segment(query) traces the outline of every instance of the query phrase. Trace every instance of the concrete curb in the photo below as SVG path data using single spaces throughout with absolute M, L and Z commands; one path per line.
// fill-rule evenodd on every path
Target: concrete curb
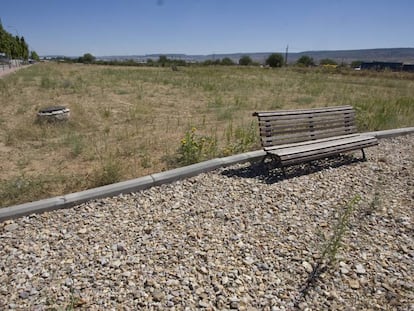
M 409 134 L 414 133 L 414 127 L 409 127 L 405 128 L 396 129 L 377 131 L 365 133 L 371 135 L 372 135 L 378 138 L 378 139 L 395 137 Z
M 113 184 L 65 195 L 23 204 L 0 208 L 0 222 L 32 214 L 72 207 L 91 200 L 139 191 L 155 186 L 173 182 L 182 179 L 190 177 L 222 167 L 233 165 L 239 163 L 259 161 L 265 154 L 264 150 L 259 150 L 221 158 L 218 158 L 179 168 L 142 177 Z M 414 133 L 414 127 L 391 130 L 368 132 L 364 134 L 372 135 L 378 138 L 387 138 Z

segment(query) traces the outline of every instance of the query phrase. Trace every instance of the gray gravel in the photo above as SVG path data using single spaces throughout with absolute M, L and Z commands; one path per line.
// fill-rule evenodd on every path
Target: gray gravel
M 353 161 L 349 156 L 288 169 L 288 179 L 283 179 L 277 169 L 267 174 L 262 166 L 246 164 L 221 169 L 181 181 L 132 194 L 90 202 L 70 209 L 29 216 L 0 223 L 0 310 L 45 310 L 83 309 L 92 310 L 193 310 L 197 309 L 216 310 L 236 309 L 243 310 L 414 310 L 414 228 L 413 224 L 414 194 L 414 135 L 382 140 L 379 146 L 366 149 L 368 162 Z M 341 248 L 335 254 L 335 261 L 328 264 L 322 253 L 325 245 L 331 240 L 339 218 L 349 202 L 357 196 L 362 197 L 350 217 Z M 304 294 L 304 289 L 310 274 L 319 272 Z M 322 269 L 314 270 L 319 262 Z

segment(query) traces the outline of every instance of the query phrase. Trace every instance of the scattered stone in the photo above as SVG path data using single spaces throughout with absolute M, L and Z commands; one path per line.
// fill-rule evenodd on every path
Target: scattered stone
M 313 269 L 312 265 L 309 263 L 305 261 L 304 262 L 303 260 L 302 265 L 305 269 L 307 271 L 305 272 L 312 273 Z
M 23 291 L 19 293 L 19 297 L 22 299 L 27 299 L 29 297 L 30 293 L 27 291 Z
M 366 274 L 366 271 L 362 264 L 357 264 L 355 265 L 356 271 L 356 273 L 359 274 Z
M 9 224 L 4 227 L 4 230 L 7 231 L 13 231 L 17 229 L 19 228 L 17 227 L 19 227 L 17 223 L 11 223 L 13 224 Z
M 360 288 L 360 284 L 358 280 L 356 279 L 350 279 L 349 282 L 349 286 L 353 289 L 358 289 Z
M 258 269 L 261 271 L 265 271 L 270 270 L 270 268 L 268 264 L 264 263 L 258 263 L 256 264 Z
M 203 300 L 200 300 L 198 304 L 199 307 L 204 308 L 208 308 L 210 306 L 209 303 Z
M 154 300 L 154 301 L 158 302 L 162 301 L 164 297 L 164 293 L 162 291 L 158 289 L 154 289 L 153 293 L 152 291 L 152 296 Z

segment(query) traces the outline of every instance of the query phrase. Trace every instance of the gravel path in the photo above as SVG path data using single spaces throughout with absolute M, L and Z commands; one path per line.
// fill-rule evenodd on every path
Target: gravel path
M 245 164 L 221 169 L 182 181 L 149 189 L 138 193 L 95 201 L 75 207 L 0 223 L 0 310 L 47 310 L 81 309 L 90 310 L 193 310 L 197 309 L 216 310 L 414 310 L 414 180 L 414 135 L 382 140 L 379 146 L 366 149 L 368 162 L 352 161 L 347 157 L 333 161 L 321 161 L 316 165 L 290 169 L 288 179 L 283 180 L 276 170 L 266 176 L 261 166 Z M 338 220 L 345 210 L 350 212 L 349 224 L 342 240 L 342 247 L 323 256 L 323 249 L 332 239 Z M 358 204 L 347 204 L 357 196 L 362 197 Z M 328 255 L 335 255 L 335 261 L 327 263 Z M 313 271 L 316 277 L 309 279 Z

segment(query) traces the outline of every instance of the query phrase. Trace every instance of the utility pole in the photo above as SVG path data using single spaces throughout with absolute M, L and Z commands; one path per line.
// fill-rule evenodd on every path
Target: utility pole
M 288 50 L 289 46 L 287 44 L 285 55 L 285 66 L 287 66 L 288 62 Z

